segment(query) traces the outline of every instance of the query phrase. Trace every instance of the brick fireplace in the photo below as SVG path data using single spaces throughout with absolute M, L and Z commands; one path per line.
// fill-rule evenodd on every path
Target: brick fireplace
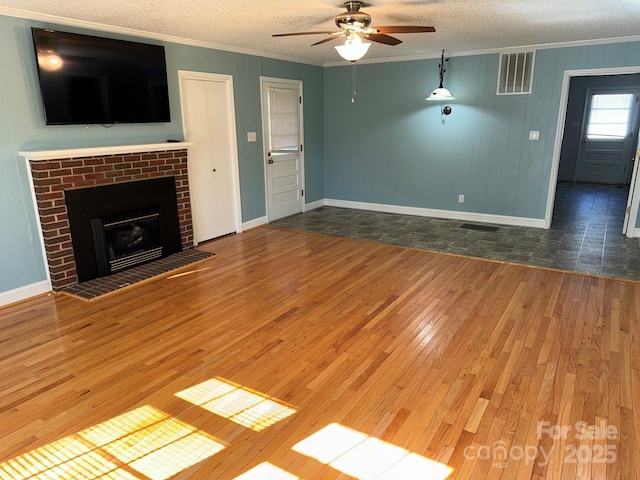
M 44 249 L 52 287 L 56 291 L 77 283 L 78 279 L 65 195 L 65 191 L 164 177 L 174 177 L 178 208 L 178 219 L 182 249 L 193 248 L 193 232 L 187 168 L 187 143 L 173 143 L 118 147 L 107 147 L 100 149 L 85 149 L 39 152 L 19 152 L 27 159 L 30 169 L 35 202 L 38 211 Z

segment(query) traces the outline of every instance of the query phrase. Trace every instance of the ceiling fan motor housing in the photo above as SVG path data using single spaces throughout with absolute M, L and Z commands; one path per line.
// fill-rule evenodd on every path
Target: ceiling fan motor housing
M 359 10 L 363 3 L 355 1 L 345 2 L 346 11 L 336 16 L 335 21 L 336 25 L 341 28 L 345 28 L 345 25 L 358 27 L 359 28 L 368 28 L 371 23 L 371 15 Z

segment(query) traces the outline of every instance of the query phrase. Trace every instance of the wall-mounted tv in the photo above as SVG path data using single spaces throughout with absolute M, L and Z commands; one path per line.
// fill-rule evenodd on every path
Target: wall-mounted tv
M 40 87 L 47 125 L 170 122 L 168 89 L 164 47 L 160 46 L 36 28 L 32 29 Z

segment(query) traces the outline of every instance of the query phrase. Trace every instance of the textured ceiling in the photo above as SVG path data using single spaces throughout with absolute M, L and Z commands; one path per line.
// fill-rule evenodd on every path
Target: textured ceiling
M 42 14 L 60 18 L 51 18 L 52 23 L 60 23 L 61 18 L 93 23 L 97 29 L 104 25 L 134 30 L 140 34 L 147 32 L 153 36 L 171 36 L 242 51 L 321 65 L 341 61 L 333 47 L 339 40 L 311 47 L 311 43 L 323 39 L 324 35 L 272 38 L 271 34 L 315 30 L 337 31 L 332 18 L 345 10 L 340 0 L 238 0 L 234 2 L 226 0 L 0 0 L 0 14 L 12 14 L 29 18 L 42 18 Z M 404 42 L 396 47 L 373 43 L 364 60 L 419 56 L 437 56 L 443 48 L 450 55 L 511 47 L 628 37 L 640 37 L 640 0 L 428 0 L 424 1 L 372 0 L 362 9 L 372 16 L 372 26 L 395 25 L 432 25 L 437 33 L 396 34 Z

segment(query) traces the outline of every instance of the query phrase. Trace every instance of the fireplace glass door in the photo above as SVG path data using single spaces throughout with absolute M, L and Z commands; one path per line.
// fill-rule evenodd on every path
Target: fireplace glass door
M 92 219 L 92 226 L 97 263 L 100 277 L 156 259 L 161 258 L 163 251 L 160 224 L 160 214 L 156 212 L 150 214 L 138 215 L 115 221 L 104 221 L 104 219 Z

